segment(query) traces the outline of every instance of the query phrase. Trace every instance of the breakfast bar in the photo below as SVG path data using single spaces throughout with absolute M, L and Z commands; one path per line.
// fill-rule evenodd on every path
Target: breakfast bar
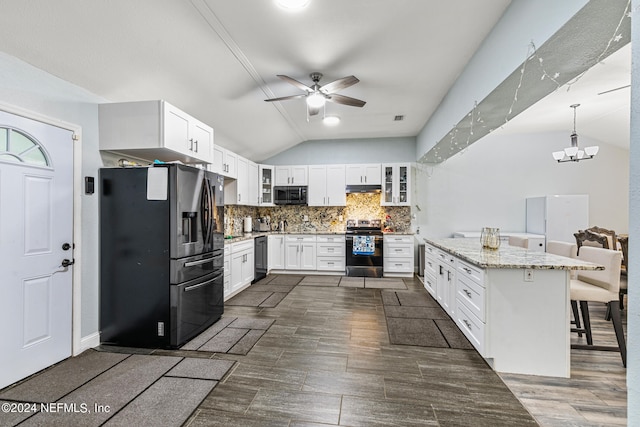
M 571 270 L 594 270 L 604 268 L 598 265 L 556 255 L 503 245 L 497 250 L 484 249 L 477 239 L 425 239 L 425 265 L 424 284 L 426 289 L 438 302 L 478 351 L 494 370 L 501 372 L 563 377 L 570 377 L 570 312 L 569 283 Z

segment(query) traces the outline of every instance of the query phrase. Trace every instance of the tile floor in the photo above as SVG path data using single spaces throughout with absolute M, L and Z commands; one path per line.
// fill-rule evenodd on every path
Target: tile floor
M 140 382 L 152 384 L 135 395 L 130 403 L 121 402 L 119 411 L 109 423 L 124 425 L 135 419 L 137 425 L 164 425 L 161 418 L 154 418 L 154 404 L 176 394 L 181 399 L 200 393 L 198 408 L 187 414 L 169 413 L 170 425 L 201 426 L 276 426 L 305 427 L 338 425 L 343 426 L 523 426 L 606 426 L 626 424 L 626 373 L 616 352 L 572 350 L 572 379 L 562 379 L 516 375 L 496 375 L 474 350 L 390 345 L 380 288 L 298 285 L 275 307 L 226 306 L 224 316 L 275 321 L 247 355 L 242 355 L 181 350 L 142 350 L 120 363 L 121 354 L 96 352 L 98 358 L 108 358 L 116 367 L 156 365 L 165 359 L 168 368 L 159 369 L 152 381 L 145 380 L 142 369 Z M 91 366 L 85 366 L 83 371 L 64 376 L 65 380 L 32 388 L 31 393 L 55 393 L 38 398 L 47 401 L 70 399 L 84 387 L 105 399 L 122 399 L 97 385 L 80 386 L 83 375 L 94 376 Z M 186 380 L 202 377 L 197 359 L 229 361 L 231 368 L 225 376 L 206 375 L 196 382 L 211 381 L 198 390 Z M 604 308 L 593 307 L 594 340 L 604 345 L 615 341 L 610 325 L 603 320 Z M 418 279 L 404 279 L 402 284 L 409 290 L 423 289 Z M 30 395 L 11 397 L 12 390 L 5 389 L 3 398 L 30 401 Z M 25 424 L 46 425 L 31 417 Z M 125 381 L 120 387 L 125 390 L 134 383 Z

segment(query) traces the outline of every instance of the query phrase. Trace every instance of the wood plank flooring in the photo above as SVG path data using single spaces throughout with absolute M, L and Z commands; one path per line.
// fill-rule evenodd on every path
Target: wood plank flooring
M 202 403 L 187 423 L 191 427 L 225 425 L 306 427 L 328 425 L 355 426 L 512 426 L 517 425 L 568 426 L 626 425 L 626 371 L 622 366 L 619 353 L 572 350 L 572 379 L 563 379 L 518 375 L 496 375 L 474 350 L 442 349 L 394 345 L 389 343 L 380 290 L 298 286 L 275 308 L 226 307 L 225 315 L 277 319 L 247 356 L 217 355 L 236 361 L 236 365 Z M 595 342 L 611 345 L 615 340 L 610 323 L 604 322 L 604 308 L 593 306 L 592 313 Z M 409 290 L 424 289 L 418 279 L 404 279 Z M 512 390 L 505 392 L 505 384 Z

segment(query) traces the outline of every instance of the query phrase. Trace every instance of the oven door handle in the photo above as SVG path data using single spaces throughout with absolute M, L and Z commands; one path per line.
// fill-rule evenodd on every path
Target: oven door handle
M 187 262 L 184 263 L 184 267 L 190 267 L 198 265 L 201 265 L 212 261 L 215 260 L 215 257 L 211 257 L 204 259 L 195 261 Z
M 220 273 L 213 278 L 205 282 L 198 284 L 190 286 L 184 288 L 184 292 L 187 292 L 192 291 L 204 286 L 208 285 L 212 282 L 213 282 L 222 276 L 223 276 L 223 273 Z

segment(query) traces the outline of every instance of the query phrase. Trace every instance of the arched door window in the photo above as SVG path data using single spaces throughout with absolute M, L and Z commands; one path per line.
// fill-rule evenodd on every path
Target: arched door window
M 16 128 L 6 127 L 0 127 L 0 161 L 4 161 L 17 163 L 21 163 L 38 166 L 50 166 L 51 164 L 45 151 L 39 142 L 34 138 Z

